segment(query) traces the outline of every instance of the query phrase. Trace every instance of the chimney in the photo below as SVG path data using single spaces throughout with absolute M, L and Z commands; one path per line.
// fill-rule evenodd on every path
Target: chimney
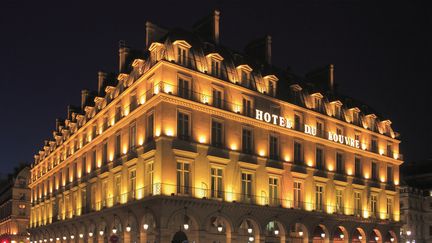
M 129 53 L 129 49 L 126 45 L 124 41 L 120 41 L 119 44 L 119 73 L 121 73 L 125 71 L 126 67 L 126 59 Z
M 86 104 L 87 99 L 89 95 L 89 91 L 86 89 L 85 89 L 81 91 L 81 108 L 83 111 Z
M 148 21 L 146 23 L 146 47 L 148 48 L 152 42 L 156 41 L 163 37 L 168 31 Z
M 334 92 L 334 64 L 330 64 L 329 67 L 329 87 L 331 92 Z
M 270 65 L 271 63 L 271 49 L 272 39 L 270 35 L 266 35 L 265 37 L 257 39 L 253 41 L 252 41 L 246 46 L 245 51 L 248 55 L 263 61 L 268 64 Z
M 202 37 L 208 41 L 212 41 L 216 44 L 219 44 L 220 30 L 219 19 L 220 21 L 220 11 L 218 10 L 214 10 L 212 14 L 208 15 L 196 22 L 193 26 L 194 32 L 199 34 Z
M 72 114 L 73 110 L 71 105 L 68 105 L 67 108 L 67 118 L 68 120 L 72 120 L 71 117 L 72 119 Z
M 61 120 L 58 118 L 56 118 L 56 130 L 58 133 L 59 129 L 59 128 L 61 124 Z
M 214 10 L 213 17 L 213 39 L 216 44 L 219 44 L 219 39 L 220 31 L 219 27 L 220 11 L 218 10 Z
M 271 53 L 272 37 L 269 35 L 267 35 L 265 39 L 266 43 L 264 44 L 266 45 L 265 50 L 265 60 L 267 64 L 271 65 Z
M 99 96 L 103 96 L 104 92 L 104 87 L 107 76 L 108 75 L 104 72 L 100 71 L 98 73 L 98 94 Z

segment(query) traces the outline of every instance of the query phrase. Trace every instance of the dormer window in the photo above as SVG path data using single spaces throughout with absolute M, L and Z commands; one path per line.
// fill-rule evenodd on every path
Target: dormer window
M 206 56 L 210 67 L 210 74 L 214 76 L 219 77 L 221 76 L 221 62 L 223 61 L 223 57 L 217 53 L 211 53 Z
M 154 42 L 150 45 L 149 50 L 151 54 L 151 60 L 153 63 L 159 61 L 163 56 L 164 45 L 162 43 Z
M 189 62 L 189 50 L 191 47 L 191 45 L 185 41 L 183 40 L 178 40 L 173 43 L 175 47 L 175 52 L 177 63 L 181 65 L 188 66 Z
M 322 112 L 323 108 L 323 106 L 322 102 L 323 96 L 319 93 L 315 93 L 310 96 L 312 96 L 313 108 L 315 111 Z
M 187 61 L 187 50 L 185 48 L 179 47 L 177 49 L 177 62 L 182 65 L 186 65 Z
M 360 123 L 359 112 L 361 111 L 357 108 L 353 108 L 349 110 L 351 110 L 352 119 L 351 122 L 356 125 L 359 125 Z
M 370 130 L 372 131 L 376 131 L 376 118 L 377 118 L 375 114 L 370 114 L 368 115 L 367 116 L 369 125 L 368 123 L 368 125 Z
M 337 119 L 341 119 L 342 117 L 342 103 L 339 101 L 334 101 L 333 103 L 332 101 L 333 108 L 334 114 L 333 112 L 334 117 L 339 118 Z
M 220 61 L 213 59 L 211 61 L 211 74 L 217 77 L 221 76 L 220 75 Z
M 263 77 L 265 85 L 267 86 L 266 90 L 267 90 L 268 95 L 273 96 L 277 95 L 276 94 L 276 83 L 278 80 L 278 78 L 274 75 L 268 75 L 264 77 Z
M 247 65 L 241 65 L 236 68 L 239 70 L 240 82 L 242 86 L 249 87 L 251 86 L 251 80 L 250 75 L 251 77 L 252 68 L 251 68 Z

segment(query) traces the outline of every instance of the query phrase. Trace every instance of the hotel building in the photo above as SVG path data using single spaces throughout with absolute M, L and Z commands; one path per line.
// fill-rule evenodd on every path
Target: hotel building
M 6 179 L 0 182 L 0 243 L 15 243 L 28 242 L 27 238 L 29 237 L 27 230 L 29 224 L 30 212 L 30 189 L 28 188 L 28 184 L 30 177 L 30 167 L 25 167 L 17 168 L 15 172 Z
M 399 167 L 402 162 L 399 150 L 398 134 L 392 130 L 390 121 L 381 117 L 365 105 L 339 94 L 335 89 L 332 66 L 300 78 L 271 64 L 271 38 L 267 36 L 248 44 L 243 54 L 219 44 L 219 11 L 214 12 L 194 25 L 193 30 L 174 29 L 168 30 L 146 22 L 146 50 L 142 52 L 132 50 L 121 44 L 119 51 L 119 72 L 114 76 L 99 71 L 97 92 L 82 91 L 81 107 L 69 106 L 66 119 L 57 121 L 53 136 L 36 155 L 31 170 L 32 207 L 30 224 L 31 242 L 53 241 L 58 242 L 185 242 L 345 242 L 397 242 L 399 234 Z

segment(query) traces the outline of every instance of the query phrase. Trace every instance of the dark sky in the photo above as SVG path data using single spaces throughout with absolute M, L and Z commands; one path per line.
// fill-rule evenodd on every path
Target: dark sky
M 143 0 L 135 2 L 119 1 L 114 4 L 92 1 L 57 1 L 53 4 L 42 1 L 19 1 L 3 0 L 0 4 L 0 81 L 1 87 L 0 104 L 1 108 L 0 171 L 7 174 L 18 162 L 31 162 L 35 153 L 42 147 L 43 140 L 51 137 L 56 117 L 65 117 L 67 104 L 79 104 L 81 88 L 96 89 L 97 70 L 116 71 L 118 64 L 118 40 L 126 40 L 127 44 L 136 48 L 145 48 L 145 20 L 168 27 L 180 26 L 189 28 L 195 21 L 208 14 L 216 7 L 221 9 L 221 42 L 240 51 L 248 41 L 269 33 L 273 38 L 273 62 L 282 67 L 289 67 L 299 75 L 330 63 L 335 64 L 335 77 L 341 92 L 363 101 L 392 121 L 394 129 L 401 133 L 402 143 L 401 147 L 407 161 L 423 159 L 432 157 L 431 96 L 432 10 L 426 1 L 315 0 L 277 1 L 203 1 L 149 1 Z

